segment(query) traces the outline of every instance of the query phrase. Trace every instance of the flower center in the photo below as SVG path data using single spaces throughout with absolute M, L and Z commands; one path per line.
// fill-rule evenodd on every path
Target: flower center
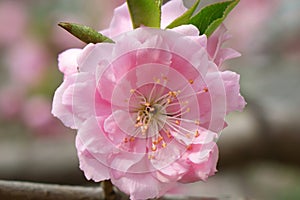
M 165 110 L 163 106 L 159 104 L 152 104 L 148 102 L 145 102 L 137 112 L 135 127 L 140 128 L 142 134 L 146 134 L 147 131 L 151 125 L 152 124 L 156 122 L 158 126 L 162 123 L 158 123 L 165 121 Z
M 177 71 L 169 67 L 161 65 L 156 66 L 150 65 L 142 65 L 130 71 L 119 81 L 114 90 L 112 98 L 112 106 L 115 122 L 125 135 L 120 145 L 125 149 L 136 152 L 143 151 L 140 145 L 144 143 L 150 159 L 157 157 L 164 147 L 168 151 L 172 149 L 172 145 L 179 145 L 184 148 L 189 146 L 195 138 L 199 136 L 200 112 L 198 105 L 198 95 L 207 92 L 207 90 L 195 89 L 194 79 L 189 79 L 183 76 Z

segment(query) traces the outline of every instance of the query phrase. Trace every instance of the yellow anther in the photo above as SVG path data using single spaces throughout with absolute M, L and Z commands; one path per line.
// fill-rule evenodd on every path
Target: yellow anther
M 154 151 L 156 151 L 157 150 L 157 146 L 154 144 L 152 144 L 151 150 Z
M 161 142 L 163 139 L 163 137 L 161 136 L 158 137 L 158 142 Z
M 196 138 L 200 136 L 200 134 L 198 130 L 197 130 L 195 134 L 195 136 Z
M 194 82 L 193 78 L 192 80 L 191 78 L 189 81 L 190 84 L 193 84 Z
M 199 120 L 195 120 L 195 125 L 200 125 L 200 121 Z
M 169 130 L 167 130 L 166 133 L 168 138 L 172 138 L 172 135 L 171 135 Z
M 208 88 L 206 86 L 203 90 L 204 92 L 208 92 Z
M 187 148 L 187 150 L 192 150 L 192 145 L 188 145 Z
M 157 145 L 159 143 L 158 140 L 153 140 L 152 144 Z
M 176 119 L 175 124 L 179 125 L 181 123 L 179 122 L 181 121 L 177 120 Z
M 164 141 L 162 144 L 163 149 L 164 147 L 165 149 L 167 145 Z
M 130 139 L 130 142 L 134 142 L 135 140 L 134 136 L 133 138 L 132 136 Z
M 152 79 L 156 82 L 154 83 L 160 83 L 160 79 L 155 77 Z
M 128 138 L 124 138 L 124 143 L 128 143 Z
M 133 94 L 135 91 L 135 89 L 130 89 L 130 93 Z

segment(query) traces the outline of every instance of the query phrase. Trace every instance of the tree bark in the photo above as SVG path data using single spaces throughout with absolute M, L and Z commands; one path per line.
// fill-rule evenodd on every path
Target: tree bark
M 75 200 L 104 200 L 104 196 L 101 187 L 90 187 L 68 186 L 64 186 L 51 184 L 31 183 L 27 182 L 7 181 L 0 181 L 0 199 L 3 200 L 42 200 L 40 199 L 47 200 L 66 200 L 70 199 Z
M 67 186 L 51 184 L 34 183 L 13 181 L 8 181 L 0 180 L 0 199 L 3 200 L 64 200 L 105 200 L 103 189 L 99 186 L 100 187 L 93 187 L 71 186 Z M 158 198 L 161 200 L 169 200 L 173 199 L 182 200 L 218 200 L 218 198 L 194 197 L 168 197 Z M 118 192 L 116 194 L 116 200 L 124 200 L 129 198 Z

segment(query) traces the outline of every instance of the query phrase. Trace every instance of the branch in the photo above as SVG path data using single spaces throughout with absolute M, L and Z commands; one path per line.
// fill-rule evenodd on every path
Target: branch
M 41 200 L 39 199 L 48 200 L 105 200 L 103 191 L 101 187 L 93 187 L 71 186 L 66 186 L 50 184 L 32 183 L 27 182 L 9 181 L 0 180 L 0 199 L 7 200 Z M 160 200 L 169 200 L 173 199 L 180 200 L 219 200 L 216 198 L 194 197 L 178 197 L 171 196 L 167 197 L 160 198 Z M 124 200 L 129 198 L 118 192 L 115 200 Z
M 0 180 L 0 199 L 10 200 L 41 200 L 39 199 L 48 200 L 66 200 L 70 199 L 75 200 L 104 200 L 104 196 L 100 187 L 90 187 L 68 186 L 55 185 L 50 184 L 32 183 L 26 182 L 8 181 L 4 181 Z

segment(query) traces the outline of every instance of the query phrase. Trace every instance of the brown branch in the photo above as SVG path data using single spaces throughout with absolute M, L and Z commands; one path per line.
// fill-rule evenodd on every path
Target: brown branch
M 104 200 L 104 196 L 101 187 L 89 187 L 69 186 L 65 186 L 50 184 L 32 183 L 26 182 L 8 181 L 4 181 L 0 180 L 0 199 L 7 200 L 41 200 L 39 199 L 48 200 Z
M 118 198 L 116 193 L 115 193 L 113 185 L 110 180 L 106 180 L 101 183 L 102 185 L 103 190 L 105 198 L 105 200 L 116 200 Z
M 72 186 L 68 186 L 49 184 L 34 183 L 13 181 L 8 181 L 0 180 L 0 200 L 41 200 L 39 199 L 47 200 L 105 200 L 103 191 L 101 187 L 92 187 Z M 173 199 L 180 200 L 219 200 L 216 198 L 192 197 L 175 197 L 177 198 L 171 197 L 164 197 L 160 200 L 169 200 Z M 116 200 L 123 200 L 129 198 L 118 192 L 116 194 Z

